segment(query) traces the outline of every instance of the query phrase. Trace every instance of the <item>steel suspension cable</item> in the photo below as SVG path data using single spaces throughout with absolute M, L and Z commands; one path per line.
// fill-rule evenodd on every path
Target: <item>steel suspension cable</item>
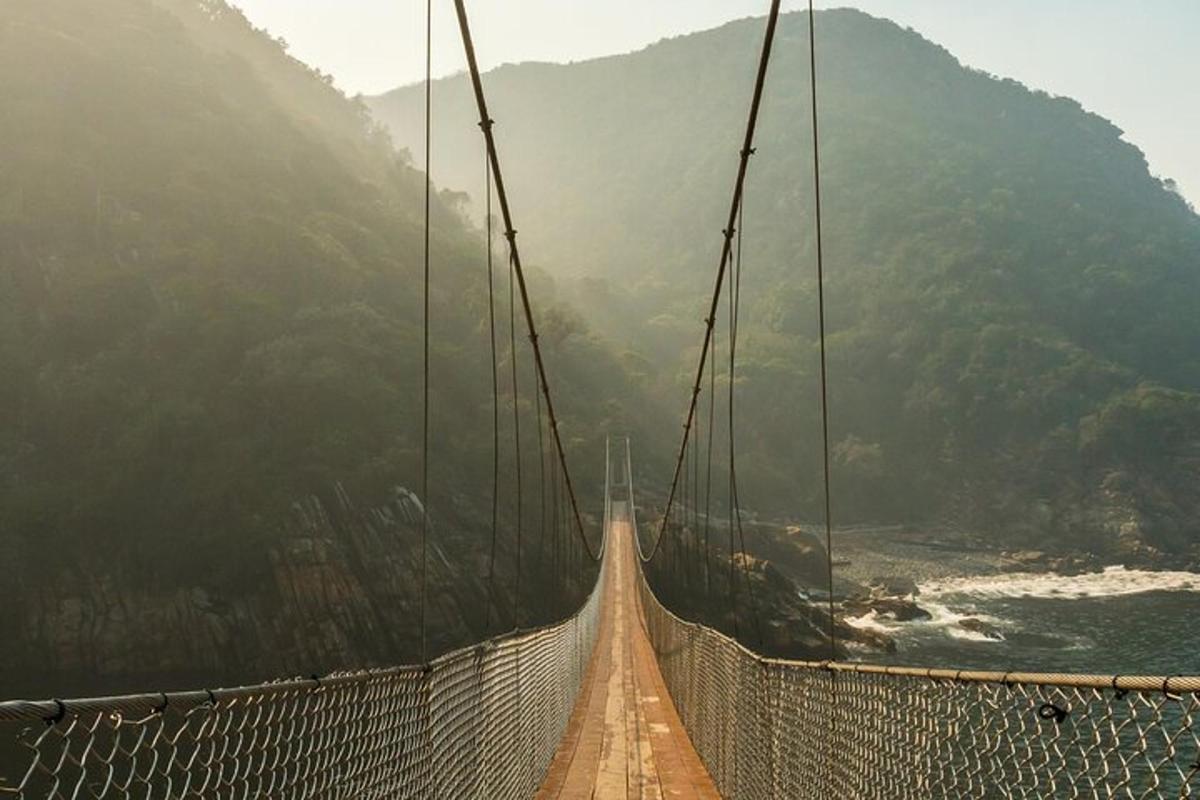
M 694 420 L 702 380 L 707 362 L 723 286 L 731 255 L 734 231 L 741 202 L 749 159 L 754 153 L 754 141 L 759 112 L 779 17 L 781 0 L 772 0 L 758 68 L 732 200 L 724 235 L 724 240 L 701 351 L 699 363 L 689 402 L 684 438 L 679 448 L 666 507 L 655 544 L 648 555 L 642 552 L 639 544 L 639 555 L 645 561 L 652 559 L 659 549 L 675 499 L 682 470 L 688 435 Z
M 820 159 L 815 18 L 813 0 L 808 1 L 813 175 L 814 179 L 814 211 L 818 305 L 823 474 L 823 488 L 829 627 L 829 662 L 837 660 L 837 635 L 835 615 L 831 498 L 830 439 L 826 330 L 824 283 L 822 205 Z M 833 747 L 838 735 L 839 690 L 837 672 L 830 672 L 830 687 L 832 700 L 828 708 L 829 733 L 826 768 L 831 775 L 835 771 L 836 757 Z
M 515 470 L 515 539 L 516 543 L 515 558 L 514 627 L 520 627 L 522 554 L 523 506 L 523 478 L 520 417 L 519 408 L 520 402 L 518 356 L 516 341 L 515 283 L 512 254 L 510 249 L 509 264 L 509 337 L 513 408 L 513 423 Z
M 728 286 L 728 355 L 727 368 L 728 384 L 726 408 L 729 464 L 727 493 L 728 557 L 728 582 L 734 639 L 739 638 L 739 628 L 736 597 L 736 581 L 737 551 L 736 547 L 734 469 L 733 455 L 734 435 L 734 421 L 736 322 L 736 292 L 742 240 L 741 233 L 743 203 L 739 208 L 734 251 L 732 259 L 732 276 Z
M 535 392 L 535 410 L 537 434 L 538 452 L 539 486 L 539 528 L 538 551 L 538 569 L 544 567 L 544 556 L 546 529 L 546 489 L 545 448 L 543 430 L 543 418 L 541 397 L 540 393 Z
M 698 552 L 697 541 L 697 535 L 700 523 L 699 514 L 699 506 L 700 466 L 699 455 L 700 449 L 699 424 L 692 427 L 692 442 L 690 447 L 692 460 L 692 480 L 691 499 L 693 512 L 688 547 L 689 556 L 688 567 L 688 586 L 690 592 L 691 586 L 691 576 Z M 698 570 L 695 571 L 698 579 Z
M 749 569 L 749 560 L 746 548 L 736 469 L 735 402 L 737 341 L 739 329 L 745 204 L 743 200 L 739 213 L 736 254 L 730 292 L 729 397 L 728 401 L 729 457 L 731 536 L 731 545 L 735 523 L 739 543 L 743 570 L 751 613 L 759 645 L 762 646 L 762 629 Z M 731 561 L 734 554 L 731 547 Z
M 741 208 L 739 206 L 734 255 L 732 260 L 733 276 L 728 285 L 728 358 L 727 427 L 729 455 L 727 522 L 728 526 L 728 583 L 734 639 L 739 638 L 739 629 L 736 596 L 736 557 L 734 512 L 735 508 L 733 460 L 734 418 L 734 400 L 736 321 L 735 315 L 737 274 L 740 263 L 741 233 Z
M 677 528 L 677 536 L 673 537 L 674 545 L 674 564 L 675 579 L 677 586 L 681 583 L 682 576 L 680 566 L 683 562 L 680 557 L 687 530 L 689 518 L 690 499 L 689 495 L 691 482 L 690 470 L 691 460 L 689 455 L 690 447 L 690 435 L 685 450 L 684 478 L 681 490 L 680 510 Z
M 832 538 L 830 468 L 830 433 L 828 399 L 828 386 L 822 224 L 822 202 L 820 176 L 820 161 L 816 57 L 815 20 L 812 0 L 808 1 L 813 149 L 815 234 L 820 352 L 820 382 L 823 454 L 823 482 L 828 588 L 829 595 L 828 604 L 829 617 L 830 659 L 836 661 L 836 627 L 834 619 L 834 572 L 832 550 Z
M 557 464 L 551 458 L 550 462 L 552 475 L 551 492 L 551 565 L 552 572 L 556 577 L 559 573 L 559 554 L 561 534 L 559 520 L 559 490 L 560 474 Z
M 715 428 L 716 375 L 714 358 L 708 369 L 710 382 L 709 389 L 708 428 L 707 437 L 707 456 L 705 502 L 704 543 L 704 561 L 706 596 L 711 594 L 710 549 L 711 511 L 713 448 Z M 714 330 L 712 344 L 715 355 L 717 345 L 716 334 Z
M 690 460 L 687 455 L 690 444 L 690 434 L 685 441 L 684 450 L 685 454 L 683 479 L 681 483 L 680 496 L 678 504 L 678 513 L 676 521 L 677 532 L 682 532 L 686 527 L 686 519 L 688 511 L 688 493 L 690 482 L 690 475 L 688 471 L 690 468 Z
M 494 582 L 498 532 L 500 463 L 499 420 L 499 376 L 495 308 L 493 236 L 491 171 L 490 163 L 485 157 L 486 218 L 485 222 L 487 246 L 488 308 L 492 377 L 493 443 L 492 523 L 488 578 L 488 600 L 485 615 L 485 634 L 490 628 L 492 610 L 495 598 Z
M 686 540 L 689 530 L 692 501 L 691 492 L 692 477 L 690 472 L 692 460 L 690 456 L 691 444 L 691 437 L 689 432 L 688 444 L 685 453 L 685 465 L 684 486 L 682 491 L 683 497 L 681 512 L 682 521 L 679 530 L 679 535 L 676 540 L 676 572 L 686 583 Z
M 427 636 L 427 543 L 429 527 L 429 484 L 430 358 L 430 242 L 432 182 L 431 175 L 432 47 L 432 0 L 426 0 L 425 124 L 424 136 L 425 142 L 424 232 L 423 263 L 423 364 L 421 498 L 422 508 L 419 580 L 420 584 L 420 642 L 422 663 L 428 663 Z
M 599 547 L 595 549 L 587 538 L 567 460 L 543 356 L 541 350 L 524 271 L 521 262 L 513 220 L 501 169 L 493 129 L 495 124 L 489 113 L 464 0 L 455 0 L 456 11 L 483 133 L 491 162 L 497 196 L 505 228 L 505 236 L 509 243 L 510 255 L 518 283 L 529 337 L 537 370 L 540 387 L 552 430 L 557 457 L 563 469 L 564 480 L 578 536 L 591 559 L 596 562 L 602 557 L 605 544 L 603 536 Z

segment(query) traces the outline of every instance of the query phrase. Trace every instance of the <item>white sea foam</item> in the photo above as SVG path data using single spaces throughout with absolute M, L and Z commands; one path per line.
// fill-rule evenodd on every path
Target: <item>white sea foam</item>
M 928 619 L 900 622 L 887 615 L 881 615 L 872 610 L 862 616 L 845 619 L 846 623 L 856 628 L 893 635 L 920 630 L 942 633 L 953 638 L 981 642 L 995 642 L 1003 639 L 1003 629 L 1009 624 L 999 618 L 971 610 L 957 611 L 941 603 L 921 601 L 920 606 L 931 615 Z M 961 627 L 961 623 L 969 619 L 975 619 L 996 630 L 998 638 Z
M 996 644 L 1023 628 L 1015 621 L 996 617 L 980 610 L 993 601 L 1024 598 L 1064 600 L 1129 596 L 1149 592 L 1200 592 L 1200 573 L 1133 570 L 1118 566 L 1094 573 L 1066 576 L 1050 573 L 1016 573 L 943 579 L 919 584 L 919 593 L 911 599 L 931 615 L 928 619 L 901 622 L 872 610 L 862 616 L 844 620 L 850 625 L 904 639 L 944 636 L 965 641 Z M 985 624 L 990 633 L 966 629 L 961 624 L 970 618 Z M 1087 641 L 1066 635 L 1060 644 L 1069 647 L 1085 647 Z
M 888 633 L 895 631 L 897 627 L 896 622 L 887 620 L 872 610 L 863 615 L 858 617 L 846 617 L 845 622 L 851 626 L 863 630 L 868 630 L 877 632 Z
M 1066 599 L 1116 597 L 1152 592 L 1200 592 L 1200 573 L 1132 570 L 1118 565 L 1099 572 L 1068 576 L 1051 573 L 1013 573 L 997 575 L 954 578 L 919 584 L 918 601 L 924 606 L 929 599 L 959 596 L 981 599 L 1028 598 L 1047 599 Z

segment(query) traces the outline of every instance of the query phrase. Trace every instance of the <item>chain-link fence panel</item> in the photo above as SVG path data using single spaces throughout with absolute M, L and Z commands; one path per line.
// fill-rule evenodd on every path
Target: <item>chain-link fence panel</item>
M 881 667 L 844 663 L 784 661 L 762 658 L 717 631 L 679 619 L 660 604 L 643 576 L 639 584 L 643 618 L 671 696 L 695 746 L 724 797 L 909 800 L 1108 798 L 1200 798 L 1200 677 L 1153 677 L 981 672 Z
M 0 797 L 33 798 L 347 798 L 526 798 L 537 790 L 568 722 L 597 637 L 601 580 L 581 610 L 565 622 L 535 630 L 520 632 L 451 653 L 424 667 L 404 667 L 234 689 L 66 701 L 0 703 L 0 727 L 19 733 L 17 744 L 0 745 Z

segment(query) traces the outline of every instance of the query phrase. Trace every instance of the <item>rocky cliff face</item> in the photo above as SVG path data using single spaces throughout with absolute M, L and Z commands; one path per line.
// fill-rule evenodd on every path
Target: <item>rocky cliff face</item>
M 1162 465 L 1142 469 L 1116 468 L 1103 464 L 1089 467 L 1075 475 L 1065 473 L 1061 485 L 1038 496 L 1033 491 L 1003 490 L 994 483 L 971 487 L 957 499 L 956 508 L 940 522 L 944 528 L 986 534 L 993 544 L 1044 551 L 1053 558 L 1082 559 L 1096 566 L 1117 564 L 1155 569 L 1200 569 L 1200 546 L 1196 522 L 1200 517 L 1200 495 L 1193 490 L 1200 480 L 1200 458 L 1162 453 Z
M 226 685 L 419 660 L 418 542 L 421 510 L 416 496 L 398 487 L 390 503 L 366 509 L 357 508 L 339 487 L 331 501 L 312 497 L 297 503 L 252 587 L 229 600 L 210 587 L 197 584 L 150 588 L 154 584 L 128 575 L 130 567 L 101 555 L 85 565 L 27 565 L 5 571 L 11 576 L 6 614 L 0 625 L 6 640 L 23 646 L 0 649 L 0 683 L 6 696 L 54 696 Z M 429 552 L 429 641 L 434 654 L 482 636 L 486 575 L 476 545 L 482 539 L 474 519 L 436 519 Z

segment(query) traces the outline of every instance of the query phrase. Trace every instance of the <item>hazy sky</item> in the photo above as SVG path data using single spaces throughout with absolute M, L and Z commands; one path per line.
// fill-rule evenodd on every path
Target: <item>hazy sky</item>
M 1077 98 L 1085 107 L 1113 120 L 1148 156 L 1154 173 L 1175 178 L 1196 206 L 1200 201 L 1200 0 L 822 0 L 818 7 L 853 6 L 911 27 L 944 46 L 965 63 L 1048 91 Z M 527 60 L 570 61 L 637 49 L 663 37 L 708 28 L 731 19 L 765 13 L 768 0 L 473 0 L 468 4 L 482 67 Z M 257 25 L 289 40 L 294 55 L 334 76 L 339 86 L 351 93 L 375 93 L 421 79 L 424 69 L 424 0 L 233 0 Z M 435 74 L 445 75 L 465 66 L 451 0 L 435 0 Z M 803 3 L 785 0 L 785 8 L 799 8 Z

